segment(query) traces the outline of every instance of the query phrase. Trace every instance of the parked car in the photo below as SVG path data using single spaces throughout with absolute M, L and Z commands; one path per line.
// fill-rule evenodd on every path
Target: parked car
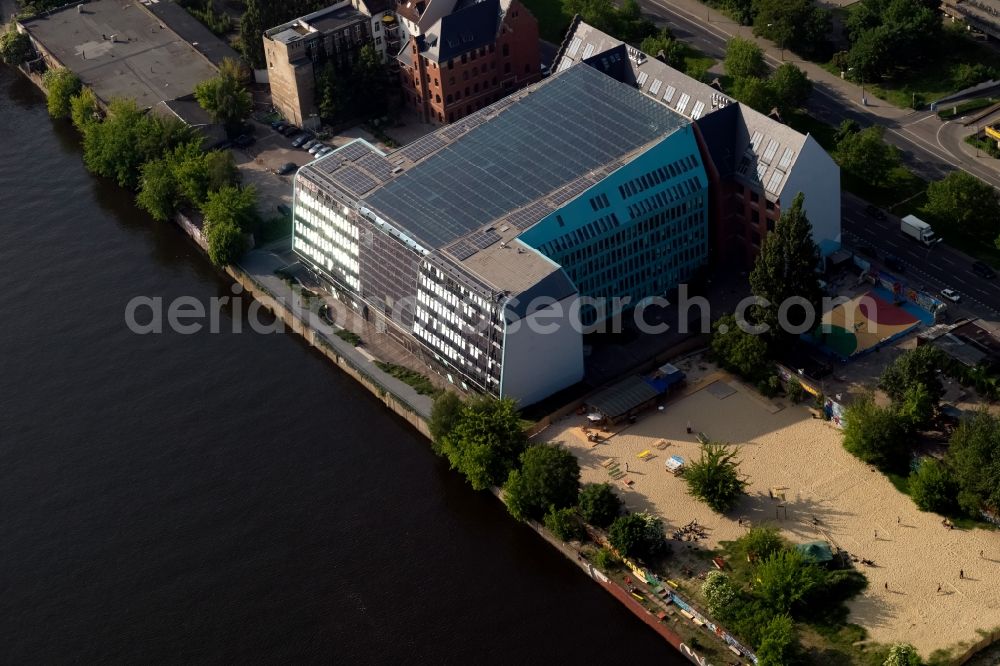
M 291 143 L 293 147 L 298 148 L 302 147 L 306 142 L 310 140 L 310 135 L 304 133 L 294 138 Z
M 247 134 L 242 134 L 232 141 L 233 145 L 239 148 L 246 148 L 253 145 L 255 142 L 255 138 Z
M 988 265 L 981 261 L 975 261 L 972 266 L 972 271 L 977 275 L 985 279 L 994 279 L 996 276 L 996 272 Z
M 301 148 L 304 150 L 311 151 L 311 149 L 319 143 L 317 139 L 311 139 L 303 144 L 302 144 Z
M 279 129 L 279 125 L 280 126 L 286 125 L 285 121 L 280 119 L 278 119 L 271 122 L 270 125 L 272 129 Z
M 330 153 L 334 150 L 331 146 L 324 146 L 316 153 L 317 157 L 322 157 Z
M 280 132 L 287 137 L 290 137 L 300 132 L 299 128 L 293 125 L 289 124 L 284 127 Z
M 317 155 L 326 145 L 320 142 L 316 142 L 315 144 L 308 149 L 311 154 Z
M 279 213 L 285 217 L 289 217 L 292 215 L 292 211 L 290 207 L 284 204 L 278 204 L 276 207 Z
M 286 175 L 291 173 L 297 170 L 298 168 L 297 164 L 290 162 L 283 165 L 283 166 L 276 170 L 277 175 Z
M 272 125 L 273 129 L 277 132 L 283 134 L 284 132 L 289 126 L 285 121 L 278 121 L 277 123 Z
M 954 303 L 960 302 L 961 298 L 959 294 L 954 290 L 950 288 L 945 288 L 940 291 L 941 296 Z
M 905 266 L 899 258 L 891 254 L 886 254 L 883 260 L 886 266 L 891 270 L 901 273 L 905 273 Z
M 886 214 L 880 209 L 872 204 L 868 204 L 865 209 L 866 213 L 878 220 L 886 220 Z

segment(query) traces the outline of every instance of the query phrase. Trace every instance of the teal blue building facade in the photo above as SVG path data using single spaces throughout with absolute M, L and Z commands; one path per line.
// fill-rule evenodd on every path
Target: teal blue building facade
M 708 261 L 709 223 L 708 179 L 692 124 L 685 124 L 646 149 L 620 168 L 521 234 L 518 238 L 562 266 L 583 296 L 598 299 L 621 298 L 624 310 L 635 306 L 645 299 L 662 295 L 688 280 Z M 615 308 L 582 310 L 585 325 L 613 316 Z

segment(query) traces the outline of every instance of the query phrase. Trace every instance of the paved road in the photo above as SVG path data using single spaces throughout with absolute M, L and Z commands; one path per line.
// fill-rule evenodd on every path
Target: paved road
M 1000 315 L 1000 279 L 988 280 L 975 275 L 971 270 L 973 259 L 961 252 L 944 244 L 938 244 L 928 248 L 901 233 L 899 218 L 889 215 L 882 222 L 865 213 L 866 202 L 848 193 L 843 193 L 842 202 L 844 245 L 856 248 L 864 242 L 876 248 L 876 260 L 884 258 L 887 253 L 897 256 L 906 267 L 905 277 L 916 285 L 936 295 L 946 286 L 960 292 L 962 303 L 957 306 L 949 304 L 953 313 L 993 318 Z
M 789 51 L 780 49 L 765 40 L 753 37 L 751 29 L 737 24 L 727 17 L 706 7 L 696 0 L 638 0 L 644 12 L 667 22 L 677 37 L 709 55 L 721 59 L 724 55 L 726 42 L 735 35 L 754 40 L 764 49 L 767 60 L 776 67 L 784 61 L 793 61 L 814 81 L 814 93 L 808 105 L 809 113 L 834 126 L 849 117 L 866 126 L 875 123 L 886 126 L 886 139 L 901 149 L 909 166 L 925 178 L 937 179 L 956 169 L 963 169 L 1000 188 L 1000 161 L 985 155 L 977 157 L 975 149 L 963 142 L 964 137 L 974 131 L 956 122 L 942 123 L 933 112 L 900 109 L 882 100 L 869 96 L 867 106 L 861 105 L 861 87 L 851 82 L 842 80 L 813 63 L 801 60 Z

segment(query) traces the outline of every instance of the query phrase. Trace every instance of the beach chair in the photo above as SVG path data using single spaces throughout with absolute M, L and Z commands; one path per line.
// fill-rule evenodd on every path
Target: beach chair
M 642 452 L 636 457 L 644 461 L 648 461 L 655 457 L 655 456 L 650 450 L 646 450 Z
M 630 487 L 634 486 L 635 481 L 627 477 L 625 477 L 621 479 L 622 482 L 625 486 Z
M 663 439 L 661 439 L 656 443 L 655 448 L 659 450 L 665 450 L 670 444 L 669 442 Z
M 599 463 L 604 467 L 607 468 L 611 466 L 616 463 L 614 458 L 605 458 L 603 462 Z
M 609 473 L 609 474 L 614 480 L 618 480 L 624 477 L 625 477 L 625 473 L 620 471 L 621 470 L 616 470 L 614 471 Z

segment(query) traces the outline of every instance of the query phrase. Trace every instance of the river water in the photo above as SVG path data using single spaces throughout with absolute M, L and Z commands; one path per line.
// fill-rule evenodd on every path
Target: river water
M 42 95 L 14 72 L 0 67 L 0 465 L 0 663 L 554 663 L 656 660 L 660 663 L 686 663 L 661 640 L 528 529 L 513 522 L 493 496 L 474 492 L 429 451 L 426 441 L 294 336 L 248 333 L 134 335 L 124 325 L 125 306 L 135 296 L 208 299 L 232 295 L 231 286 L 174 226 L 154 223 L 131 205 L 129 195 L 85 172 L 73 128 L 47 119 Z M 233 310 L 224 311 L 221 328 L 231 328 Z

